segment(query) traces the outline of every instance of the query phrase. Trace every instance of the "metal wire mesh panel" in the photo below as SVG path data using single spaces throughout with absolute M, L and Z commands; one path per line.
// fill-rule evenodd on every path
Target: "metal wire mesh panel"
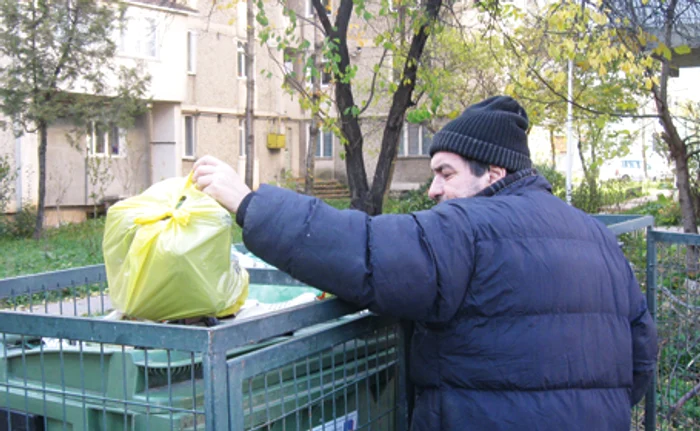
M 298 397 L 295 401 L 314 411 L 320 409 L 319 418 L 346 416 L 364 421 L 376 429 L 394 429 L 391 413 L 395 408 L 396 363 L 402 355 L 393 321 L 378 318 L 367 313 L 346 317 L 358 309 L 334 299 L 299 306 L 250 319 L 221 321 L 211 328 L 205 325 L 210 321 L 160 323 L 111 320 L 105 316 L 111 309 L 102 265 L 10 279 L 0 281 L 0 430 L 142 431 L 153 430 L 243 430 L 243 424 L 231 424 L 229 417 L 246 418 L 249 428 L 262 429 L 257 422 L 264 414 L 266 423 L 273 423 L 275 415 L 288 416 L 292 389 L 299 395 L 305 383 L 307 398 Z M 248 377 L 247 386 L 250 390 L 245 406 L 250 413 L 245 413 L 243 399 L 234 412 L 229 409 L 228 392 L 242 394 L 243 380 L 236 381 L 232 392 L 227 378 L 229 362 L 269 366 Z M 251 280 L 268 284 L 287 280 L 268 270 L 251 273 Z M 354 402 L 353 393 L 367 394 L 371 401 L 368 415 Z M 343 392 L 347 406 L 332 397 Z M 269 365 L 282 358 L 288 361 L 275 367 Z M 283 402 L 273 401 L 273 394 L 281 395 Z M 299 420 L 307 420 L 302 418 L 303 408 L 298 406 Z M 362 380 L 370 389 L 359 390 Z M 259 351 L 265 361 L 254 360 Z M 366 396 L 359 405 L 368 405 Z
M 109 322 L 101 319 L 111 308 L 102 269 L 98 267 L 77 271 L 64 271 L 3 281 L 0 292 L 1 320 L 10 330 L 0 331 L 0 430 L 185 430 L 204 429 L 202 356 L 194 351 L 140 345 L 129 342 L 129 334 L 139 330 L 142 336 L 160 325 L 143 323 Z M 101 323 L 100 331 L 94 332 L 94 323 Z M 123 342 L 113 342 L 122 337 Z
M 608 215 L 600 215 L 595 217 L 604 223 L 616 234 L 618 242 L 630 265 L 640 286 L 641 291 L 647 296 L 647 300 L 654 295 L 654 287 L 650 288 L 649 271 L 653 266 L 653 261 L 650 268 L 648 258 L 648 230 L 653 224 L 653 218 L 648 216 Z M 654 403 L 646 399 L 632 408 L 631 417 L 631 430 L 638 431 L 647 429 L 652 421 L 655 409 Z
M 0 429 L 86 430 L 177 430 L 204 429 L 204 414 L 202 403 L 201 359 L 192 352 L 184 352 L 167 349 L 143 349 L 132 346 L 46 338 L 28 337 L 24 335 L 3 333 L 3 352 L 2 377 L 0 383 L 0 397 L 5 408 Z
M 700 273 L 698 269 L 698 259 L 700 239 L 697 235 L 666 234 L 656 234 L 656 257 L 657 261 L 656 274 L 657 298 L 656 317 L 659 339 L 660 352 L 657 382 L 657 429 L 666 430 L 700 430 L 700 330 Z
M 0 291 L 0 310 L 8 310 L 25 312 L 37 315 L 46 315 L 80 317 L 95 317 L 102 316 L 112 309 L 111 302 L 107 293 L 107 284 L 102 264 L 77 270 L 69 270 L 2 280 Z
M 232 404 L 231 412 L 243 411 L 242 418 L 232 414 L 233 429 L 258 430 L 311 430 L 315 431 L 384 430 L 402 429 L 397 423 L 405 412 L 399 387 L 401 350 L 398 344 L 399 334 L 397 325 L 384 323 L 377 327 L 380 322 L 389 322 L 368 314 L 357 320 L 289 341 L 232 361 L 228 364 Z
M 632 231 L 620 234 L 618 236 L 619 243 L 632 268 L 636 278 L 640 286 L 641 291 L 646 294 L 647 290 L 647 261 L 646 257 L 647 253 L 647 238 L 646 229 L 636 229 Z M 632 415 L 631 430 L 645 430 L 645 404 L 643 401 L 632 408 Z

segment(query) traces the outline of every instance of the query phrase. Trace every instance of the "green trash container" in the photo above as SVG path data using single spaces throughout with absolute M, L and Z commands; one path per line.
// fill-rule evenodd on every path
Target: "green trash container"
M 101 344 L 60 342 L 20 336 L 11 338 L 8 333 L 2 340 L 0 371 L 0 412 L 0 429 L 33 430 L 115 431 L 205 430 L 203 368 L 200 354 L 196 353 Z M 359 339 L 335 346 L 308 357 L 290 358 L 290 364 L 244 380 L 244 411 L 229 414 L 245 416 L 245 429 L 336 431 L 352 431 L 360 424 L 373 422 L 372 429 L 390 430 L 394 428 L 393 409 L 395 405 L 396 367 L 389 364 L 395 355 L 395 339 L 387 336 L 380 339 Z M 250 298 L 265 302 L 284 301 L 306 292 L 319 292 L 314 288 L 300 286 L 252 285 Z M 331 330 L 341 322 L 334 322 L 301 330 L 290 336 L 274 338 L 227 352 L 227 358 L 236 358 L 267 347 L 274 356 L 274 346 L 296 337 Z
M 247 431 L 261 429 L 275 431 L 290 430 L 336 431 L 349 431 L 357 429 L 394 430 L 396 426 L 395 414 L 397 379 L 395 363 L 397 357 L 395 337 L 383 335 L 349 341 L 319 353 L 294 359 L 291 364 L 281 368 L 270 370 L 243 382 L 243 413 L 245 417 L 244 426 Z M 328 328 L 318 328 L 319 332 L 333 330 Z M 267 350 L 278 350 L 275 345 Z

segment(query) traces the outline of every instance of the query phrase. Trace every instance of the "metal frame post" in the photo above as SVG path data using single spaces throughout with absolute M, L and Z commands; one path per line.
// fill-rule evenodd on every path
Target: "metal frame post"
M 212 331 L 210 335 L 208 348 L 203 354 L 202 362 L 203 366 L 204 392 L 204 405 L 206 430 L 229 430 L 228 378 L 227 357 L 224 343 L 217 343 Z
M 414 398 L 414 388 L 410 378 L 410 349 L 411 339 L 415 325 L 412 321 L 400 320 L 399 325 L 398 362 L 398 401 L 397 422 L 396 431 L 407 431 L 412 417 Z
M 646 291 L 647 306 L 654 322 L 656 322 L 656 285 L 657 281 L 656 272 L 656 263 L 657 255 L 655 233 L 652 225 L 647 228 L 647 237 L 646 276 L 647 280 Z M 656 372 L 654 372 L 645 398 L 645 417 L 644 415 L 645 430 L 651 431 L 656 430 Z

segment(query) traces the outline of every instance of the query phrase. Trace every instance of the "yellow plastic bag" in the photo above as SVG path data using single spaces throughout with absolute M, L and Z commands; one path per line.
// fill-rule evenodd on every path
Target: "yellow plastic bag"
M 248 273 L 231 258 L 231 229 L 233 221 L 230 213 L 209 196 L 198 190 L 191 183 L 191 174 L 186 178 L 172 178 L 155 184 L 141 194 L 118 202 L 108 210 L 103 242 L 103 248 L 110 298 L 117 309 L 130 317 L 154 320 L 169 320 L 200 316 L 226 316 L 237 312 L 246 300 L 248 293 Z

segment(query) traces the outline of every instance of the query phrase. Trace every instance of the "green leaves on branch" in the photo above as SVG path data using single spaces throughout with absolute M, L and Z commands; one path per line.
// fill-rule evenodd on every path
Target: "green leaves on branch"
M 353 107 L 349 107 L 344 110 L 343 115 L 347 116 L 349 115 L 354 117 L 358 117 L 360 113 L 360 109 L 355 105 L 351 106 Z
M 679 55 L 683 55 L 690 54 L 691 52 L 691 48 L 687 45 L 682 45 L 674 48 L 674 52 Z
M 423 106 L 412 110 L 407 113 L 406 117 L 406 121 L 410 123 L 416 124 L 420 124 L 429 121 L 433 119 L 433 113 L 427 107 Z
M 655 49 L 654 47 L 653 53 L 657 55 L 659 55 L 670 61 L 672 58 L 672 54 L 673 56 L 671 49 L 667 46 L 665 44 L 661 43 Z

